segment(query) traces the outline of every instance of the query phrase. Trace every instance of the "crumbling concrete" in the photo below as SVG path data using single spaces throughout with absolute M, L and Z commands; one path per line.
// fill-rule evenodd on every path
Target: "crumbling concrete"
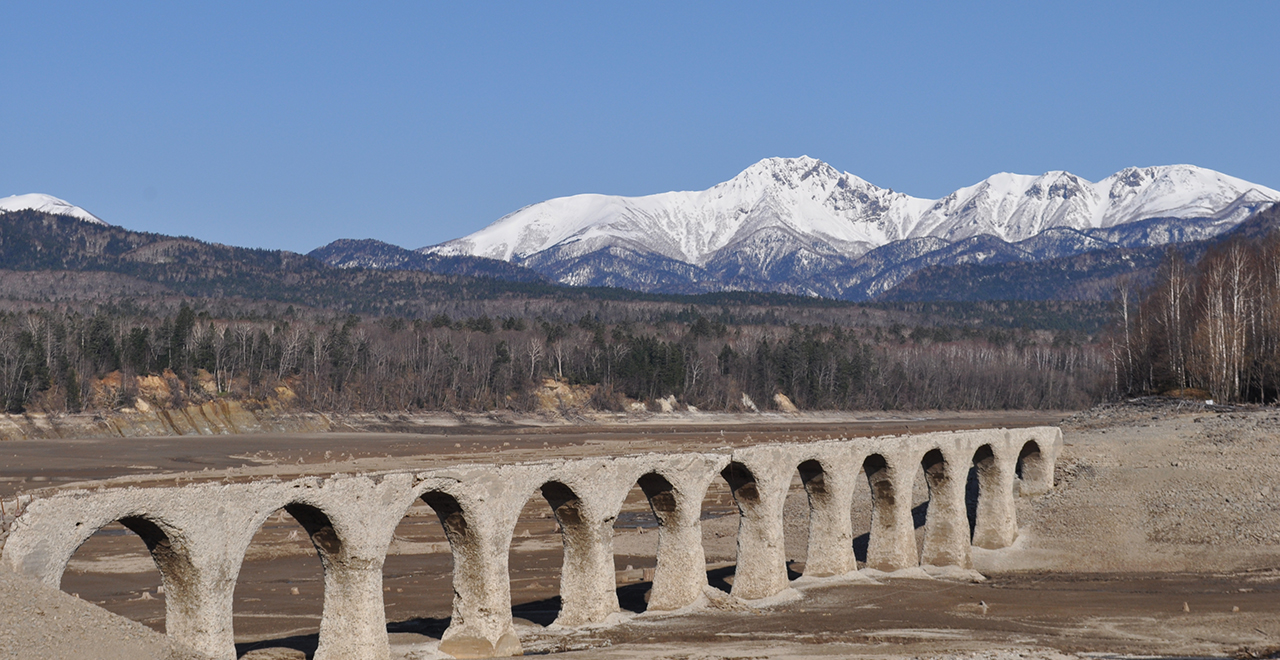
M 738 557 L 732 595 L 747 600 L 770 597 L 789 587 L 783 540 L 783 505 L 793 477 L 798 471 L 811 503 L 807 577 L 839 576 L 855 570 L 850 512 L 855 479 L 866 477 L 871 488 L 873 508 L 867 567 L 889 571 L 920 565 L 969 567 L 970 546 L 1004 548 L 1017 537 L 1014 495 L 1040 493 L 1052 487 L 1053 466 L 1062 444 L 1057 428 L 1041 427 L 769 445 L 701 453 L 643 455 L 502 465 L 460 465 L 443 469 L 153 488 L 121 488 L 51 492 L 29 502 L 8 528 L 1 561 L 11 569 L 57 586 L 74 551 L 99 529 L 117 520 L 142 537 L 159 568 L 166 593 L 166 628 L 174 656 L 224 660 L 235 659 L 231 600 L 242 561 L 254 534 L 270 515 L 283 508 L 304 525 L 323 564 L 325 591 L 317 659 L 386 659 L 388 652 L 381 570 L 396 526 L 418 498 L 438 514 L 455 560 L 453 617 L 439 649 L 457 657 L 517 656 L 522 650 L 512 623 L 508 559 L 519 512 L 532 497 L 546 500 L 561 527 L 564 548 L 559 625 L 601 624 L 618 611 L 613 554 L 613 524 L 631 487 L 640 485 L 659 523 L 659 542 L 649 610 L 669 612 L 698 602 L 707 583 L 699 517 L 710 481 L 721 476 L 730 485 L 739 509 Z M 923 554 L 917 557 L 910 492 L 922 468 L 930 493 Z M 980 485 L 975 531 L 970 539 L 964 489 L 972 468 Z

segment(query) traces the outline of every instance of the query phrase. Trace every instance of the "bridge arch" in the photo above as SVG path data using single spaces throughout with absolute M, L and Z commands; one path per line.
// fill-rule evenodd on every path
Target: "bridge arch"
M 540 495 L 551 509 L 561 537 L 563 557 L 559 580 L 559 610 L 553 622 L 560 625 L 575 626 L 602 621 L 619 610 L 615 584 L 612 550 L 612 527 L 615 517 L 600 515 L 600 506 L 593 506 L 582 495 L 588 486 L 553 475 L 542 481 L 525 500 L 527 511 L 528 501 Z M 548 610 L 535 608 L 531 613 L 537 615 Z
M 919 556 L 911 507 L 915 478 L 920 468 L 913 458 L 898 453 L 878 452 L 866 456 L 861 463 L 862 471 L 867 480 L 871 499 L 870 527 L 866 559 L 867 567 L 888 572 L 918 565 Z
M 159 573 L 163 591 L 166 632 L 181 631 L 184 627 L 182 618 L 195 595 L 193 577 L 196 571 L 185 540 L 180 532 L 159 517 L 152 514 L 132 512 L 109 520 L 78 524 L 79 540 L 62 561 L 57 580 L 60 585 L 70 559 L 74 553 L 97 533 L 113 523 L 118 523 L 141 539 Z
M 788 481 L 782 484 L 774 484 L 774 491 L 766 493 L 767 484 L 759 481 L 769 477 L 769 472 L 759 475 L 743 461 L 731 460 L 721 471 L 721 475 L 728 485 L 738 511 L 737 553 L 731 594 L 746 599 L 753 599 L 771 596 L 786 587 L 787 579 L 785 550 L 782 546 L 780 519 L 782 500 L 785 496 Z M 777 491 L 780 485 L 782 490 L 779 498 Z
M 431 535 L 442 533 L 448 548 L 449 573 L 439 577 L 451 577 L 451 593 L 448 626 L 440 636 L 440 651 L 459 657 L 479 657 L 519 655 L 520 646 L 511 623 L 509 583 L 507 579 L 507 562 L 500 552 L 494 551 L 498 545 L 495 518 L 488 517 L 473 495 L 455 480 L 428 479 L 415 486 L 393 533 L 392 544 L 399 540 L 400 526 L 407 523 L 414 528 L 415 505 L 425 505 L 440 525 Z M 435 566 L 440 566 L 440 560 L 415 553 L 408 561 L 399 561 L 400 570 L 421 571 L 427 558 L 431 558 Z M 399 625 L 403 631 L 422 632 L 420 613 L 415 613 L 411 621 L 387 626 L 393 631 Z M 391 590 L 391 586 L 384 586 L 383 592 Z M 384 564 L 384 585 L 387 577 Z
M 352 606 L 356 600 L 345 596 L 357 592 L 362 581 L 358 571 L 349 570 L 346 554 L 347 545 L 336 515 L 331 513 L 322 502 L 288 488 L 282 496 L 275 496 L 262 503 L 246 527 L 242 543 L 235 549 L 230 572 L 232 592 L 253 583 L 242 580 L 244 567 L 254 540 L 259 540 L 272 516 L 279 516 L 279 523 L 290 526 L 282 514 L 288 514 L 304 531 L 320 565 L 320 619 L 316 636 L 314 658 L 341 658 L 341 651 L 332 652 L 326 647 L 333 646 L 342 647 L 344 635 L 344 620 L 361 618 Z M 274 641 L 236 644 L 238 653 L 251 648 L 268 648 Z M 236 597 L 228 604 L 233 628 Z M 307 645 L 311 643 L 303 639 L 283 643 Z
M 1033 438 L 1025 442 L 1019 451 L 1015 471 L 1020 495 L 1029 495 L 1043 493 L 1051 489 L 1053 485 L 1053 462 L 1046 456 L 1046 452 L 1038 440 Z
M 688 500 L 681 489 L 659 468 L 646 471 L 626 491 L 622 491 L 623 499 L 617 503 L 618 513 L 613 524 L 615 543 L 620 530 L 632 529 L 643 535 L 650 526 L 657 533 L 644 542 L 633 536 L 626 554 L 637 552 L 641 561 L 640 576 L 622 574 L 617 589 L 620 604 L 632 611 L 662 610 L 677 609 L 697 599 L 687 595 L 691 574 L 687 565 L 695 560 L 691 555 L 689 523 L 690 517 Z M 630 512 L 623 511 L 638 489 L 648 510 L 644 513 L 635 512 L 636 503 L 632 503 Z M 645 566 L 649 551 L 653 553 L 652 569 Z M 615 545 L 615 568 L 622 563 Z M 646 579 L 650 582 L 647 597 L 644 589 Z M 696 527 L 698 513 L 693 513 L 693 522 Z M 705 583 L 705 574 L 700 578 Z

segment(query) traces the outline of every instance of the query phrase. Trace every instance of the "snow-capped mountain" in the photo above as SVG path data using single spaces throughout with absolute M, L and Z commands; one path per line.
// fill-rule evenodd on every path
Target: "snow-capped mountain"
M 71 216 L 90 223 L 105 225 L 108 224 L 84 209 L 58 198 L 45 194 L 31 193 L 0 198 L 0 213 L 23 210 L 33 210 L 53 214 Z
M 555 199 L 525 207 L 468 236 L 419 250 L 427 254 L 479 256 L 522 264 L 565 284 L 621 286 L 651 291 L 688 292 L 733 289 L 753 289 L 860 299 L 886 290 L 919 268 L 941 264 L 1040 259 L 1105 247 L 1153 245 L 1208 237 L 1228 230 L 1258 210 L 1280 200 L 1279 191 L 1188 164 L 1126 169 L 1095 183 L 1060 170 L 1036 176 L 1001 173 L 936 200 L 917 198 L 877 186 L 811 157 L 763 159 L 730 180 L 703 191 L 671 192 L 639 197 L 587 194 Z M 901 249 L 882 250 L 905 240 Z

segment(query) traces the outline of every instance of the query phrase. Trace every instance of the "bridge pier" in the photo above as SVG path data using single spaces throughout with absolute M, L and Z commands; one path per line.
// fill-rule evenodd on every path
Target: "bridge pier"
M 512 623 L 508 560 L 513 528 L 503 525 L 501 520 L 477 505 L 475 498 L 457 497 L 447 490 L 461 490 L 454 481 L 440 479 L 423 482 L 428 490 L 420 496 L 436 513 L 445 531 L 453 557 L 453 583 L 454 595 L 450 625 L 442 636 L 439 650 L 458 658 L 504 657 L 522 655 L 522 649 Z M 481 475 L 475 481 L 483 483 L 487 480 Z
M 480 522 L 470 527 L 466 544 L 454 544 L 454 597 L 451 622 L 441 639 L 439 650 L 458 658 L 480 658 L 518 656 L 524 654 L 512 622 L 508 555 L 511 541 L 510 536 Z
M 321 561 L 325 586 L 316 660 L 385 660 L 389 654 L 383 593 L 383 568 L 392 533 L 404 510 L 402 506 L 389 506 L 401 498 L 412 482 L 410 475 L 398 474 L 377 480 L 361 477 L 338 480 L 305 480 L 297 487 L 282 491 L 283 507 L 306 531 Z
M 225 558 L 221 556 L 211 557 L 193 553 L 191 565 L 177 580 L 164 577 L 166 614 L 165 625 L 171 657 L 177 660 L 235 660 L 236 654 L 233 627 L 233 599 L 235 580 L 227 575 Z M 217 548 L 208 545 L 206 549 Z
M 614 515 L 603 515 L 599 507 L 590 505 L 570 488 L 559 482 L 552 481 L 542 485 L 542 493 L 554 511 L 556 519 L 561 528 L 564 547 L 564 559 L 560 586 L 561 608 L 555 624 L 569 627 L 602 622 L 620 609 L 616 592 L 616 577 L 612 548 Z
M 1015 477 L 1015 460 L 1005 452 L 996 453 L 991 445 L 983 445 L 974 453 L 973 466 L 977 473 L 979 495 L 973 532 L 972 545 L 986 549 L 998 549 L 1010 546 L 1017 537 L 1016 510 L 1013 492 L 1013 484 Z
M 928 505 L 923 548 L 920 561 L 921 565 L 971 567 L 969 528 L 965 499 L 967 463 L 949 460 L 941 449 L 933 449 L 925 454 L 922 463 L 930 497 Z
M 739 520 L 737 561 L 731 594 L 742 599 L 751 600 L 769 597 L 787 588 L 789 583 L 784 543 L 783 508 L 790 481 L 791 466 L 785 453 L 776 447 L 744 449 L 722 472 L 731 489 L 739 510 Z
M 804 573 L 805 577 L 822 577 L 842 575 L 857 569 L 852 543 L 853 537 L 850 512 L 855 480 L 853 466 L 847 462 L 829 458 L 825 460 L 810 459 L 799 464 L 798 469 L 808 497 L 809 509 L 809 534 Z
M 319 637 L 320 642 L 315 655 L 315 660 L 385 660 L 390 652 L 387 634 L 382 585 L 382 558 L 348 556 L 325 559 L 325 593 Z
M 665 477 L 654 472 L 641 477 L 639 482 L 659 523 L 656 566 L 647 607 L 648 611 L 671 611 L 693 604 L 702 596 L 702 589 L 708 584 L 705 555 L 702 543 L 701 516 L 701 503 L 711 477 L 710 470 L 703 470 L 704 476 L 693 470 L 680 473 L 677 486 Z
M 892 464 L 884 455 L 874 454 L 866 458 L 863 464 L 872 495 L 872 517 L 866 565 L 870 568 L 890 572 L 918 565 L 919 561 L 916 551 L 911 496 L 914 477 L 914 465 L 907 466 L 901 456 L 893 456 Z

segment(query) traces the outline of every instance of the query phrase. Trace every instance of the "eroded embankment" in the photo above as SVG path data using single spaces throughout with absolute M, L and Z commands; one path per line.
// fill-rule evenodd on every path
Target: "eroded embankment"
M 324 414 L 290 411 L 274 402 L 258 406 L 247 407 L 240 402 L 231 400 L 215 400 L 173 409 L 149 408 L 145 410 L 130 408 L 110 412 L 49 415 L 38 413 L 0 415 L 0 441 L 116 437 L 172 436 L 318 432 L 332 430 L 333 422 Z

